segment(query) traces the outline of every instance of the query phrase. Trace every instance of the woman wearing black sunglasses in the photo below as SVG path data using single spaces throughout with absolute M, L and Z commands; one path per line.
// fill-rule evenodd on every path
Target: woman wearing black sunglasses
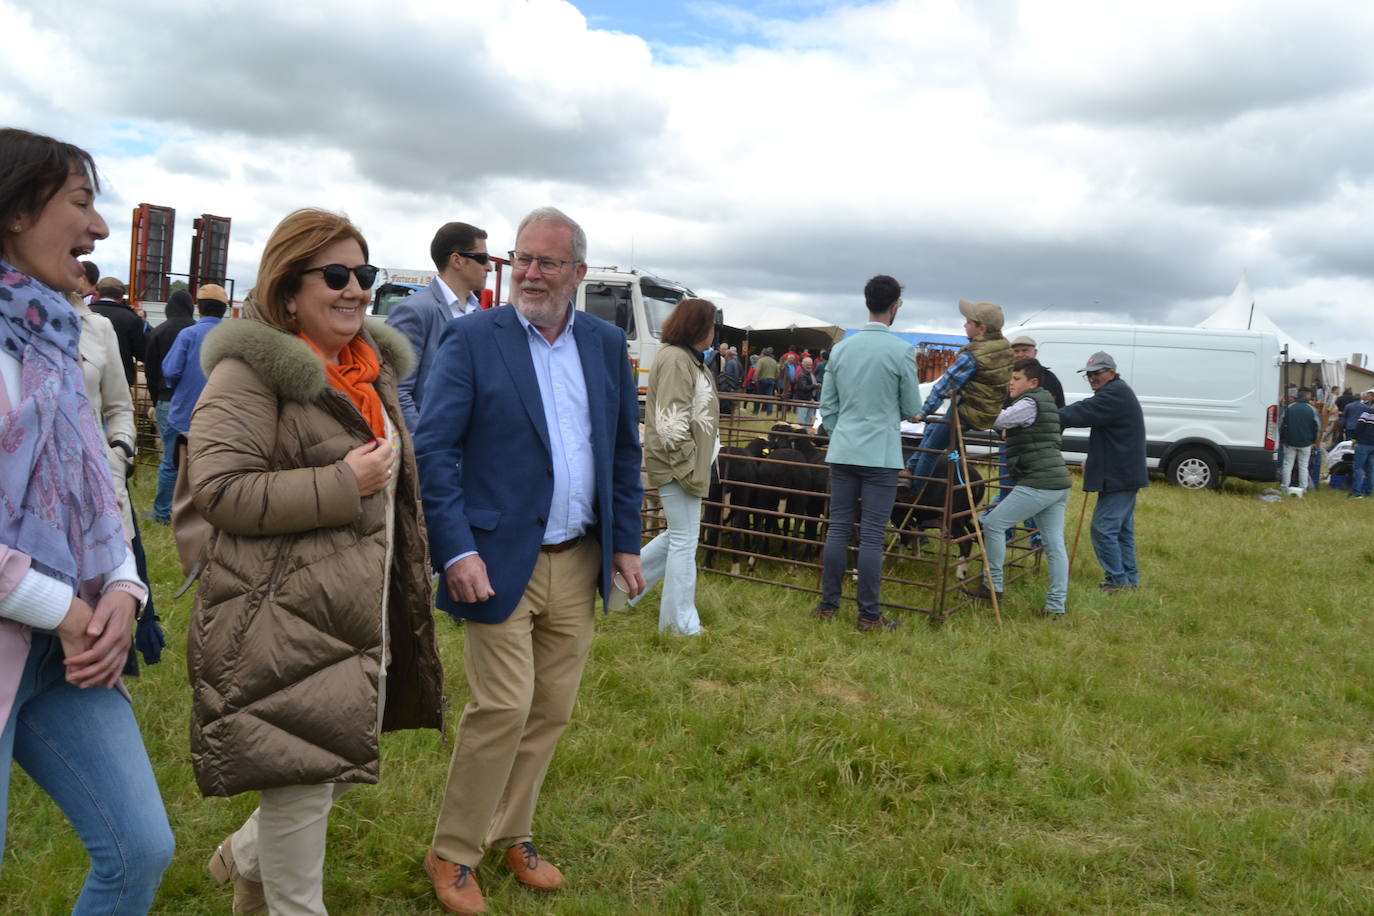
M 189 638 L 188 660 L 194 688 L 192 754 L 199 785 L 207 796 L 261 790 L 259 809 L 212 854 L 208 868 L 217 881 L 235 883 L 235 912 L 325 913 L 321 886 L 327 817 L 333 802 L 353 785 L 378 781 L 380 730 L 440 726 L 442 673 L 435 643 L 425 538 L 411 445 L 397 396 L 397 380 L 409 374 L 412 357 L 406 340 L 379 320 L 363 319 L 377 271 L 367 263 L 367 242 L 347 218 L 319 210 L 300 210 L 285 218 L 266 244 L 254 293 L 256 319 L 226 322 L 207 338 L 201 355 L 209 378 L 190 422 L 188 480 L 196 508 L 214 529 L 202 554 L 201 578 Z

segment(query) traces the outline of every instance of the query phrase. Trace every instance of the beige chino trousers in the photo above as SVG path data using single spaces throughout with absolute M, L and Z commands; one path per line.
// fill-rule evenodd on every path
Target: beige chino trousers
M 462 715 L 433 842 L 436 854 L 449 861 L 475 868 L 485 847 L 500 850 L 532 839 L 531 826 L 538 795 L 558 740 L 569 723 L 594 631 L 595 604 L 601 561 L 601 545 L 589 536 L 572 549 L 559 553 L 540 552 L 525 592 L 509 618 L 495 625 L 468 621 L 465 626 L 464 666 L 472 697 Z

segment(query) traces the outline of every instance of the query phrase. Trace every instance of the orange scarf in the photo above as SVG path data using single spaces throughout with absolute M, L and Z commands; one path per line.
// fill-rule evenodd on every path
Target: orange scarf
M 357 408 L 376 438 L 386 438 L 386 433 L 381 400 L 372 383 L 379 377 L 380 369 L 379 361 L 374 351 L 360 336 L 355 336 L 338 353 L 339 364 L 335 365 L 324 360 L 321 350 L 304 334 L 296 334 L 315 352 L 321 356 L 326 371 L 327 379 L 331 386 L 348 397 Z

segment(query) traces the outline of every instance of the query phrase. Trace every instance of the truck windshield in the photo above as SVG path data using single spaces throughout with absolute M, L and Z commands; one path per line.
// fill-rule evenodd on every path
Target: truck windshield
M 373 299 L 372 314 L 377 315 L 389 315 L 392 307 L 399 301 L 415 292 L 415 288 L 400 284 L 384 284 L 375 291 Z
M 641 281 L 641 291 L 649 330 L 654 338 L 660 337 L 662 325 L 677 303 L 690 293 L 685 289 L 667 286 L 646 278 Z

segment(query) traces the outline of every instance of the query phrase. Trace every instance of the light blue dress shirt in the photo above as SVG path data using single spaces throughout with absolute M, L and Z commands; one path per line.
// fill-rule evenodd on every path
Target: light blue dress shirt
M 596 522 L 595 483 L 589 405 L 580 353 L 573 335 L 577 311 L 570 308 L 567 326 L 552 344 L 517 310 L 517 317 L 525 330 L 539 388 L 549 439 L 554 479 L 552 503 L 549 510 L 543 544 L 557 544 L 584 534 Z

